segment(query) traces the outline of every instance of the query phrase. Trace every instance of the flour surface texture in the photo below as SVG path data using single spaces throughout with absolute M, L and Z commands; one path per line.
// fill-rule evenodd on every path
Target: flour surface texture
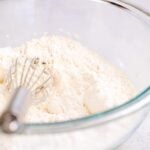
M 38 39 L 34 39 L 30 41 L 19 47 L 13 48 L 9 47 L 0 49 L 0 114 L 4 109 L 10 96 L 5 89 L 3 82 L 4 79 L 9 70 L 12 60 L 19 56 L 19 57 L 23 56 L 32 58 L 36 57 L 41 59 L 41 64 L 47 65 L 51 69 L 52 81 L 48 92 L 48 96 L 43 100 L 37 102 L 33 102 L 28 111 L 26 115 L 25 122 L 54 122 L 73 119 L 89 115 L 98 112 L 106 110 L 113 107 L 121 104 L 128 100 L 135 95 L 136 91 L 134 87 L 126 75 L 121 71 L 99 56 L 91 50 L 89 50 L 78 42 L 66 37 L 58 36 L 45 36 Z

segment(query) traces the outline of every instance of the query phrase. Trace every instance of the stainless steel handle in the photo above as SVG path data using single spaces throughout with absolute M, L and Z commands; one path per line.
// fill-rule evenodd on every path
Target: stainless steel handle
M 14 92 L 14 93 L 6 110 L 2 115 L 1 120 L 1 126 L 3 131 L 7 133 L 10 133 L 15 132 L 19 129 L 21 125 L 25 114 L 27 110 L 30 103 L 29 100 L 30 102 L 30 91 L 27 89 L 23 87 L 18 87 Z

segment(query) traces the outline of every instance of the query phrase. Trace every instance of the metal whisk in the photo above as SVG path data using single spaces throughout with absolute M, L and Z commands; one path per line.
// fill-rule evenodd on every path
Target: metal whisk
M 3 114 L 2 113 L 1 122 L 1 126 L 3 131 L 9 133 L 15 132 L 19 130 L 23 121 L 25 113 L 26 113 L 28 108 L 34 98 L 35 99 L 43 98 L 47 95 L 48 91 L 48 88 L 52 79 L 50 69 L 47 64 L 48 63 L 42 61 L 38 58 L 26 58 L 22 57 L 24 58 L 18 58 L 16 59 L 14 64 L 10 67 L 10 69 L 6 82 L 6 86 L 8 90 L 8 91 L 12 92 L 13 90 L 13 94 L 10 100 L 10 102 L 7 108 Z

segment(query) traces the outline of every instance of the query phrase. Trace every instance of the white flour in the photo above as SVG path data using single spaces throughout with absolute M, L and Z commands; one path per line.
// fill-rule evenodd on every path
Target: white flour
M 44 60 L 48 60 L 52 62 L 53 82 L 49 97 L 45 100 L 38 103 L 34 103 L 30 108 L 26 116 L 26 122 L 52 122 L 71 119 L 81 117 L 96 112 L 105 110 L 112 107 L 120 104 L 126 101 L 130 98 L 135 95 L 135 88 L 126 76 L 126 75 L 103 59 L 77 42 L 65 37 L 58 36 L 54 36 L 50 37 L 46 36 L 39 39 L 33 40 L 20 47 L 13 49 L 9 48 L 1 49 L 0 52 L 0 66 L 1 70 L 0 77 L 2 81 L 5 73 L 9 70 L 10 64 L 10 60 L 15 57 L 19 55 L 24 55 L 30 57 L 38 57 Z M 1 82 L 0 103 L 1 112 L 5 106 L 7 94 L 3 90 L 3 82 Z
M 50 95 L 43 101 L 34 104 L 30 107 L 25 119 L 26 122 L 52 122 L 72 119 L 88 115 L 96 112 L 105 110 L 123 103 L 135 95 L 136 91 L 132 84 L 123 72 L 113 66 L 93 52 L 84 47 L 79 43 L 68 38 L 57 36 L 47 37 L 49 36 L 34 40 L 33 40 L 20 47 L 13 49 L 9 47 L 0 49 L 0 114 L 2 113 L 8 101 L 9 97 L 8 91 L 5 90 L 3 81 L 9 69 L 11 62 L 11 60 L 17 56 L 39 57 L 43 61 L 49 61 L 51 65 L 53 79 L 52 86 L 50 89 Z M 10 136 L 0 134 L 0 144 L 2 150 L 30 150 L 34 149 L 39 150 L 91 150 L 107 150 L 118 144 L 119 140 L 124 138 L 134 126 L 136 123 L 133 115 L 111 122 L 107 124 L 85 129 L 86 130 L 76 130 L 72 132 L 67 132 L 55 134 L 33 135 L 16 135 Z

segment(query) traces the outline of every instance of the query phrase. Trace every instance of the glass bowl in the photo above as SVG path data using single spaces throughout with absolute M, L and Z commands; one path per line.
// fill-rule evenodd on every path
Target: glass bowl
M 39 37 L 46 33 L 51 35 L 55 34 L 68 36 L 79 41 L 88 47 L 96 51 L 112 63 L 123 69 L 137 87 L 139 91 L 137 96 L 125 103 L 117 107 L 85 117 L 68 121 L 53 123 L 24 124 L 21 131 L 12 135 L 0 132 L 0 144 L 2 150 L 29 150 L 33 149 L 40 150 L 83 150 L 87 149 L 100 150 L 105 150 L 114 149 L 120 146 L 136 129 L 145 117 L 148 112 L 150 105 L 150 46 L 150 19 L 149 14 L 138 9 L 133 6 L 122 2 L 110 0 L 61 0 L 57 1 L 53 0 L 0 0 L 0 47 L 5 47 L 9 46 L 14 47 L 34 38 Z

